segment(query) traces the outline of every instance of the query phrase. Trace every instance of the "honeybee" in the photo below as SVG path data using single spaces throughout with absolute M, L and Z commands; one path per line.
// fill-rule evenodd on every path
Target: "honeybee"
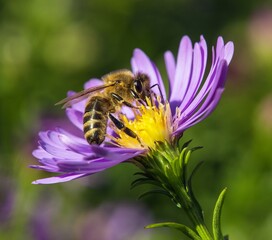
M 79 92 L 58 102 L 57 104 L 63 104 L 63 108 L 69 107 L 73 104 L 87 98 L 87 100 L 83 117 L 83 129 L 85 138 L 89 144 L 96 144 L 100 145 L 105 139 L 108 120 L 112 121 L 115 126 L 131 137 L 136 139 L 140 142 L 137 134 L 127 127 L 117 118 L 113 114 L 119 110 L 124 105 L 134 109 L 138 107 L 132 104 L 137 101 L 141 104 L 145 104 L 146 100 L 146 97 L 149 98 L 151 93 L 150 83 L 150 79 L 147 74 L 141 73 L 133 74 L 131 71 L 124 69 L 122 70 L 118 70 L 105 75 L 101 78 L 103 82 L 102 85 L 93 87 Z

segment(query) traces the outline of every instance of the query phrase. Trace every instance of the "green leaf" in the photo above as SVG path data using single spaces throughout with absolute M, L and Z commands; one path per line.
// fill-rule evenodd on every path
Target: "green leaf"
M 214 211 L 213 214 L 213 219 L 212 223 L 214 239 L 217 240 L 221 240 L 225 239 L 223 236 L 221 229 L 221 217 L 222 209 L 224 201 L 226 191 L 226 187 L 220 194 L 215 205 Z
M 191 239 L 196 240 L 201 240 L 201 239 L 193 230 L 186 226 L 185 225 L 173 222 L 166 222 L 162 223 L 159 223 L 147 225 L 145 228 L 149 229 L 152 228 L 167 227 L 176 229 L 180 231 L 184 234 Z

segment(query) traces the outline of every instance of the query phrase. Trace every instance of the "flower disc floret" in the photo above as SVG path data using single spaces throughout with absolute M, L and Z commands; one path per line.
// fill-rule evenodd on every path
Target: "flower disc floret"
M 138 109 L 133 111 L 134 115 L 132 119 L 130 119 L 124 114 L 120 114 L 119 118 L 123 122 L 125 126 L 132 130 L 137 136 L 139 138 L 133 138 L 128 135 L 123 131 L 118 129 L 113 126 L 114 130 L 118 135 L 118 137 L 113 137 L 112 140 L 122 147 L 141 149 L 155 149 L 156 145 L 156 142 L 162 142 L 166 141 L 170 143 L 172 142 L 172 135 L 174 127 L 169 103 L 163 104 L 160 98 L 157 98 L 156 104 L 153 104 L 150 99 L 146 98 L 147 105 L 139 105 Z

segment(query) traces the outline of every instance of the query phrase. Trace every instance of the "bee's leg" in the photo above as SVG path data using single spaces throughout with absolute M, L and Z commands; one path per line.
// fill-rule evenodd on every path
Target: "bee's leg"
M 148 104 L 146 102 L 146 100 L 142 100 L 136 92 L 132 89 L 130 89 L 131 94 L 135 100 L 137 100 L 140 104 L 144 105 Z
M 111 93 L 112 98 L 118 102 L 120 102 L 120 103 L 125 105 L 126 106 L 130 107 L 131 108 L 139 108 L 135 106 L 134 105 L 126 101 L 119 95 L 115 93 Z
M 139 138 L 135 132 L 134 132 L 129 128 L 124 125 L 121 121 L 111 114 L 109 114 L 109 117 L 110 119 L 114 124 L 117 128 L 125 133 L 129 136 L 133 138 L 137 139 L 137 140 L 140 144 L 143 148 L 143 146 Z

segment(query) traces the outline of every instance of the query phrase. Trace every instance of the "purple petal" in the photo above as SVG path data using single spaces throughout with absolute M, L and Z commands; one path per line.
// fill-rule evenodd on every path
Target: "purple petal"
M 93 87 L 98 86 L 103 84 L 103 81 L 100 79 L 93 78 L 91 79 L 84 84 L 84 89 L 88 89 Z
M 122 114 L 127 115 L 125 116 L 129 119 L 134 119 L 135 117 L 135 115 L 133 109 L 131 107 L 123 106 L 121 110 Z
M 200 112 L 202 113 L 197 115 L 192 119 L 189 119 L 191 120 L 182 126 L 181 124 L 180 128 L 178 128 L 174 134 L 177 135 L 178 135 L 183 132 L 183 131 L 200 122 L 213 112 L 213 111 L 217 105 L 220 99 L 223 92 L 223 89 L 218 89 L 215 94 L 211 103 L 206 107 L 204 111 Z
M 49 133 L 52 131 L 48 130 L 50 131 L 40 132 L 39 135 L 41 141 L 39 141 L 39 143 L 42 142 L 44 142 L 48 144 L 53 145 L 60 147 L 62 147 L 62 144 L 58 143 L 60 142 L 57 142 L 53 139 L 49 137 Z
M 52 155 L 45 151 L 39 146 L 39 148 L 33 151 L 32 154 L 34 157 L 39 159 L 44 158 L 48 158 L 52 157 Z
M 66 159 L 81 159 L 85 156 L 84 155 L 77 153 L 70 149 L 66 148 L 60 148 L 44 143 L 46 142 L 41 142 L 40 145 L 45 151 L 56 157 Z
M 85 173 L 92 174 L 98 172 L 117 164 L 110 165 L 108 162 L 104 162 L 105 160 L 101 158 L 93 161 L 75 161 L 71 160 L 67 161 L 67 160 L 58 161 L 57 165 L 61 171 L 62 172 L 66 172 Z
M 184 36 L 186 37 L 183 37 L 180 43 L 177 61 L 176 68 L 175 78 L 169 101 L 173 109 L 174 108 L 178 106 L 179 106 L 183 99 L 188 88 L 191 74 L 192 66 L 192 53 L 193 55 L 192 45 L 191 41 L 188 36 Z
M 66 110 L 66 114 L 69 119 L 78 129 L 82 130 L 83 128 L 83 112 L 81 112 L 72 108 L 67 108 Z
M 30 165 L 29 167 L 34 169 L 46 171 L 48 172 L 59 173 L 59 168 L 57 166 L 53 166 L 49 165 L 51 166 L 36 165 Z M 40 163 L 42 163 L 41 161 Z
M 64 174 L 59 176 L 47 178 L 42 179 L 38 180 L 32 182 L 32 184 L 48 184 L 61 183 L 73 180 L 79 178 L 89 175 L 90 174 L 76 174 L 70 173 L 68 174 Z
M 182 113 L 186 107 L 187 108 L 189 104 L 191 104 L 192 101 L 198 92 L 200 86 L 203 78 L 206 66 L 207 58 L 207 48 L 206 43 L 203 37 L 202 36 L 200 43 L 196 43 L 194 47 L 193 62 L 192 76 L 191 77 L 187 91 L 183 100 L 180 106 L 179 107 L 181 111 Z
M 225 53 L 226 51 L 225 58 L 226 60 L 228 65 L 229 65 L 234 53 L 234 46 L 233 42 L 228 42 L 225 47 Z
M 52 177 L 38 180 L 33 182 L 35 184 L 47 184 L 63 182 L 69 181 L 77 178 L 85 176 L 102 171 L 106 169 L 114 166 L 122 162 L 132 158 L 144 152 L 140 150 L 138 151 L 134 149 L 125 149 L 113 147 L 103 147 L 94 145 L 90 147 L 94 150 L 95 155 L 97 156 L 96 159 L 88 160 L 87 159 L 63 160 L 54 158 L 48 159 L 41 159 L 40 162 L 46 166 L 41 166 L 33 165 L 29 167 L 44 170 L 51 172 L 67 172 L 67 174 L 61 175 L 56 177 Z M 52 151 L 52 149 L 49 150 Z
M 91 148 L 94 153 L 100 156 L 102 156 L 106 158 L 113 159 L 114 155 L 115 157 L 116 155 L 117 159 L 119 154 L 135 154 L 135 156 L 145 152 L 147 150 L 129 148 L 123 148 L 115 146 L 103 147 L 98 146 L 100 145 L 91 145 Z
M 84 99 L 78 102 L 73 102 L 72 106 L 70 107 L 73 109 L 80 112 L 84 112 L 85 105 L 86 103 L 86 99 Z M 70 91 L 67 93 L 67 97 L 73 96 L 73 95 L 77 93 L 74 91 Z
M 197 94 L 197 95 L 188 106 L 186 109 L 183 109 L 183 114 L 187 116 L 188 117 L 190 117 L 195 110 L 196 109 L 197 109 L 202 102 L 206 95 L 214 85 L 214 80 L 218 70 L 218 60 L 211 68 L 210 73 L 209 73 L 207 78 L 203 85 Z
M 213 84 L 207 95 L 203 96 L 202 95 L 202 99 L 205 99 L 204 102 L 199 102 L 199 106 L 198 104 L 195 109 L 194 108 L 188 117 L 184 114 L 180 121 L 179 127 L 176 134 L 182 132 L 186 129 L 197 123 L 205 118 L 215 109 L 216 105 L 218 102 L 224 89 L 225 88 L 223 88 L 226 76 L 227 70 L 227 62 L 223 59 L 218 66 L 216 73 L 213 80 Z
M 222 37 L 220 37 L 222 36 L 218 37 L 216 47 L 216 58 L 219 58 L 221 54 L 222 50 L 224 47 L 224 41 Z
M 83 131 L 82 133 L 82 137 L 80 137 L 76 136 L 61 128 L 57 128 L 56 130 L 58 130 L 56 131 L 66 136 L 72 140 L 74 142 L 80 144 L 87 144 L 86 140 L 83 137 Z M 82 132 L 82 129 L 81 130 Z
M 78 153 L 90 153 L 90 145 L 84 140 L 78 137 L 73 136 L 72 134 L 67 136 L 68 135 L 63 134 L 60 132 L 52 131 L 50 131 L 48 132 L 49 138 L 51 138 L 54 143 L 58 144 L 64 148 L 67 148 L 72 150 Z M 79 140 L 81 141 L 78 141 Z
M 33 156 L 40 159 L 44 158 L 57 157 L 57 158 L 80 159 L 84 158 L 86 156 L 90 157 L 91 155 L 90 145 L 86 143 L 86 141 L 82 139 L 71 134 L 67 135 L 63 134 L 66 132 L 61 133 L 61 129 L 56 129 L 59 131 L 49 131 L 40 133 L 40 143 L 39 141 L 40 146 L 37 150 L 33 151 Z
M 175 77 L 176 65 L 174 56 L 172 52 L 171 51 L 167 51 L 166 53 L 165 51 L 164 57 L 167 73 L 169 81 L 169 97 L 170 95 L 170 94 L 173 90 L 174 83 Z

